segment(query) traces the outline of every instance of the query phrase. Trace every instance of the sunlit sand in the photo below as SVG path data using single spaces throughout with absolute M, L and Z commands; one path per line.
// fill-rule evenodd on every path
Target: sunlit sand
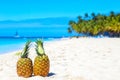
M 32 77 L 28 78 L 18 77 L 16 71 L 16 63 L 20 56 L 17 54 L 15 53 L 19 51 L 12 52 L 5 54 L 1 54 L 0 57 L 0 80 L 120 80 L 120 51 L 119 53 L 120 47 L 120 38 L 77 38 L 74 38 L 70 39 L 64 39 L 56 41 L 46 42 L 44 43 L 44 47 L 47 55 L 49 56 L 50 60 L 50 71 L 48 76 L 47 77 L 35 76 L 33 75 Z M 29 56 L 33 61 L 34 59 L 35 55 L 36 57 L 35 51 L 33 47 L 31 47 Z

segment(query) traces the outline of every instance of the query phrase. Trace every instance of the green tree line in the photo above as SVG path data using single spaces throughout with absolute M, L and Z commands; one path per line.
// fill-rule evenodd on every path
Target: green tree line
M 112 37 L 120 37 L 120 13 L 116 13 L 116 15 L 112 10 L 109 15 L 106 15 L 98 13 L 99 14 L 91 13 L 90 15 L 87 13 L 84 14 L 84 17 L 80 16 L 77 17 L 78 20 L 77 21 L 71 20 L 69 22 L 70 28 L 69 26 L 68 31 L 70 34 L 73 30 L 74 31 L 78 33 L 82 33 L 86 35 L 87 36 L 93 36 L 100 35 Z

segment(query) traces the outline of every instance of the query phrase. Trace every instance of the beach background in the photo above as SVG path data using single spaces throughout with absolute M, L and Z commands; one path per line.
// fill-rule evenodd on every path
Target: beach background
M 74 0 L 76 1 L 71 0 L 67 1 L 68 0 L 0 0 L 0 80 L 120 80 L 120 23 L 120 0 L 108 0 L 110 1 L 104 0 Z M 50 70 L 48 76 L 44 77 L 31 75 L 33 76 L 28 78 L 18 77 L 16 70 L 16 66 L 17 62 L 21 56 L 19 52 L 23 51 L 25 44 L 28 40 L 32 41 L 29 52 L 29 56 L 32 60 L 33 63 L 36 56 L 35 47 L 35 40 L 40 39 L 45 43 L 43 44 L 45 52 L 48 56 L 50 60 Z

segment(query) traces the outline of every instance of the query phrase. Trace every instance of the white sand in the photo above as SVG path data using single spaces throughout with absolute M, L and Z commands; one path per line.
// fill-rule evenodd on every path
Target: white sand
M 120 80 L 120 38 L 102 38 L 98 39 L 92 38 L 81 38 L 77 39 L 73 38 L 73 39 L 64 39 L 59 41 L 47 42 L 44 45 L 45 50 L 48 55 L 50 59 L 50 76 L 48 77 L 32 76 L 34 77 L 26 78 L 18 77 L 16 73 L 16 63 L 19 57 L 15 55 L 15 52 L 14 52 L 7 54 L 0 55 L 0 80 Z M 35 54 L 34 50 L 32 48 L 30 51 L 30 59 L 31 57 L 33 61 L 34 60 Z

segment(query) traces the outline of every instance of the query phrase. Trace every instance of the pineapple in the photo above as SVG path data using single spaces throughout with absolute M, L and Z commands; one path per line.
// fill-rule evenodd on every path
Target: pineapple
M 18 76 L 21 76 L 26 78 L 32 76 L 33 68 L 32 61 L 29 57 L 28 59 L 28 55 L 29 51 L 28 53 L 30 42 L 29 40 L 25 45 L 24 49 L 21 54 L 21 58 L 17 61 L 17 72 Z
M 44 77 L 47 76 L 49 72 L 50 62 L 48 57 L 45 53 L 43 46 L 43 42 L 41 40 L 37 40 L 36 43 L 37 44 L 36 47 L 36 52 L 38 56 L 37 55 L 34 61 L 33 72 L 35 76 L 39 76 L 37 75 L 42 76 Z

